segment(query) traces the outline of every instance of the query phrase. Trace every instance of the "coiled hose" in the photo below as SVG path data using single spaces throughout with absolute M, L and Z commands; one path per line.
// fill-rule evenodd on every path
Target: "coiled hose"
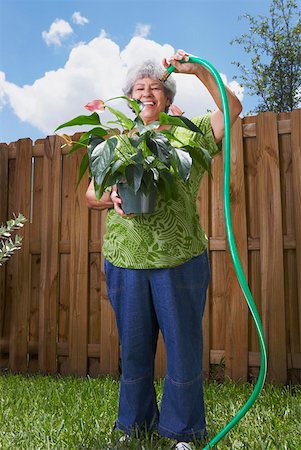
M 218 86 L 220 92 L 224 117 L 224 210 L 226 233 L 232 259 L 239 282 L 255 324 L 260 346 L 260 370 L 257 382 L 251 395 L 244 405 L 233 418 L 202 450 L 207 450 L 214 447 L 242 418 L 253 405 L 261 391 L 265 381 L 267 370 L 267 351 L 262 324 L 254 301 L 244 274 L 237 251 L 233 233 L 230 205 L 230 130 L 230 122 L 229 107 L 225 88 L 222 80 L 218 72 L 211 63 L 206 60 L 193 56 L 189 56 L 189 62 L 197 63 L 205 67 L 213 76 Z M 168 66 L 166 76 L 163 76 L 162 81 L 166 80 L 169 75 L 175 70 L 175 66 Z

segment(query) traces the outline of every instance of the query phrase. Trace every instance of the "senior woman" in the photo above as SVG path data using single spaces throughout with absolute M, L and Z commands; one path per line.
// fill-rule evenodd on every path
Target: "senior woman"
M 178 199 L 166 202 L 160 197 L 154 213 L 149 215 L 125 216 L 116 187 L 109 193 L 104 193 L 100 201 L 96 200 L 92 179 L 86 194 L 88 207 L 108 210 L 103 249 L 108 295 L 115 314 L 121 345 L 122 372 L 118 416 L 115 426 L 127 435 L 145 430 L 151 431 L 156 430 L 163 436 L 176 440 L 176 449 L 191 449 L 189 442 L 207 437 L 203 393 L 202 364 L 202 320 L 209 278 L 209 269 L 207 249 L 207 239 L 201 227 L 196 204 L 197 194 L 203 171 L 197 161 L 193 161 L 189 182 L 178 181 Z M 220 149 L 224 131 L 224 121 L 219 91 L 211 74 L 201 65 L 188 62 L 182 65 L 181 60 L 188 61 L 188 54 L 181 49 L 168 60 L 163 60 L 164 69 L 172 64 L 176 69 L 175 73 L 193 74 L 205 85 L 217 106 L 214 112 L 191 119 L 204 133 L 201 137 L 190 131 L 182 128 L 176 129 L 175 136 L 183 142 L 195 139 L 214 156 Z M 141 100 L 144 106 L 141 116 L 145 125 L 158 120 L 160 112 L 167 111 L 172 103 L 176 91 L 175 82 L 171 76 L 164 84 L 159 80 L 165 70 L 154 62 L 146 61 L 128 72 L 124 93 L 130 97 Z M 167 367 L 163 395 L 159 412 L 153 383 L 155 354 L 159 328 L 162 332 L 166 349 Z M 233 92 L 226 88 L 229 105 L 231 125 L 235 122 L 243 107 Z

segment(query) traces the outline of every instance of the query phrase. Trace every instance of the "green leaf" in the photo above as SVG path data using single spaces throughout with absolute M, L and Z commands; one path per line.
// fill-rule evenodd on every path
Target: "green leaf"
M 160 130 L 160 133 L 165 135 L 168 139 L 169 141 L 172 140 L 178 142 L 181 146 L 182 148 L 185 144 L 182 141 L 177 138 L 171 131 L 167 130 Z
M 89 148 L 90 164 L 91 173 L 95 180 L 98 185 L 102 185 L 105 179 L 105 177 L 110 169 L 110 165 L 115 155 L 115 149 L 118 143 L 117 138 L 113 137 L 104 142 L 98 143 L 91 151 Z
M 160 115 L 160 124 L 163 125 L 170 125 L 174 126 L 183 127 L 197 133 L 204 134 L 200 129 L 200 128 L 195 125 L 192 121 L 187 118 L 183 116 L 171 116 L 165 113 L 161 112 Z
M 54 130 L 55 132 L 60 129 L 71 126 L 80 125 L 96 125 L 101 124 L 98 114 L 95 112 L 90 115 L 91 116 L 83 115 L 78 116 L 70 121 L 64 123 L 60 125 Z
M 102 138 L 97 136 L 91 135 L 93 136 L 89 136 L 89 139 L 87 147 L 88 153 L 90 158 L 96 146 L 97 146 L 100 144 L 105 142 L 106 141 Z
M 186 147 L 193 159 L 194 159 L 200 163 L 203 169 L 209 173 L 211 176 L 211 164 L 212 158 L 207 150 L 203 148 L 188 148 Z
M 189 153 L 188 152 L 181 149 L 175 148 L 172 153 L 174 158 L 175 158 L 176 163 L 178 172 L 183 181 L 185 181 L 189 178 L 191 166 L 192 166 L 192 159 Z
M 112 168 L 112 174 L 113 174 L 123 165 L 124 161 L 120 159 L 119 159 L 113 163 Z
M 134 191 L 136 193 L 140 187 L 142 178 L 144 171 L 143 167 L 140 163 L 135 165 L 130 165 L 125 168 L 125 176 L 129 185 Z
M 116 97 L 108 99 L 106 103 L 109 101 L 119 99 L 125 99 L 129 104 L 129 105 L 131 108 L 138 116 L 143 108 L 143 104 L 140 100 L 136 99 L 133 99 L 126 96 L 119 96 L 117 97 Z M 107 108 L 107 105 L 106 106 Z
M 158 121 L 154 122 L 153 122 L 147 125 L 145 125 L 142 123 L 138 122 L 137 124 L 138 132 L 141 134 L 143 134 L 150 130 L 152 130 L 156 128 L 160 125 L 160 122 Z
M 78 186 L 86 171 L 89 167 L 89 156 L 86 152 L 82 159 L 80 166 L 78 180 L 77 179 L 76 190 Z
M 141 188 L 141 189 L 146 196 L 148 196 L 151 190 L 155 183 L 154 178 L 154 174 L 151 170 L 149 171 L 144 171 L 142 179 Z
M 153 138 L 147 137 L 146 139 L 146 143 L 148 147 L 159 159 L 162 162 L 168 167 L 170 167 L 170 159 L 171 153 L 173 148 L 166 137 L 162 134 L 157 133 L 155 138 L 154 136 Z
M 112 186 L 118 183 L 122 174 L 120 172 L 116 172 L 113 174 L 114 173 L 109 174 L 105 181 L 105 185 L 104 188 L 110 186 Z
M 136 135 L 136 136 L 131 137 L 130 136 L 129 141 L 134 148 L 136 148 L 140 145 L 144 138 L 142 137 L 140 137 Z
M 118 110 L 108 106 L 106 106 L 107 109 L 119 119 L 119 123 L 125 128 L 129 130 L 133 129 L 135 125 L 134 121 L 128 118 L 125 114 Z
M 130 158 L 130 159 L 139 164 L 142 164 L 144 160 L 143 154 L 141 149 L 139 149 L 137 153 Z
M 69 156 L 80 148 L 88 146 L 89 140 L 91 140 L 91 137 L 94 136 L 101 137 L 107 135 L 108 132 L 105 129 L 98 127 L 90 130 L 82 134 L 80 138 L 77 142 L 77 143 L 73 145 L 71 149 L 68 153 Z

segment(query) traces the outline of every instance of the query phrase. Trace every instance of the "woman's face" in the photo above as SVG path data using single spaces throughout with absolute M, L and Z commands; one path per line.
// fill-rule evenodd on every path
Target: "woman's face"
M 151 122 L 159 120 L 160 113 L 165 111 L 166 107 L 170 105 L 169 99 L 166 95 L 163 87 L 163 83 L 158 80 L 150 78 L 142 78 L 135 81 L 132 92 L 132 97 L 141 101 L 144 105 L 143 111 L 141 112 L 141 116 L 145 124 L 151 123 Z

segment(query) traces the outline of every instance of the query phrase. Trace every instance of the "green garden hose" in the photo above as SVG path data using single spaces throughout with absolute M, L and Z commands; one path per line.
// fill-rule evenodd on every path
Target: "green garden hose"
M 207 450 L 214 447 L 243 417 L 255 402 L 260 393 L 265 381 L 267 370 L 267 352 L 262 324 L 254 301 L 244 274 L 237 251 L 233 233 L 230 204 L 230 124 L 229 107 L 225 88 L 222 80 L 217 70 L 206 60 L 193 56 L 189 56 L 189 62 L 197 63 L 205 67 L 213 76 L 218 86 L 220 92 L 222 103 L 222 108 L 224 115 L 224 210 L 226 233 L 231 255 L 236 273 L 242 290 L 253 318 L 256 328 L 260 345 L 260 370 L 257 382 L 251 395 L 243 407 L 238 412 L 232 420 L 202 449 Z M 167 69 L 169 75 L 175 70 L 175 66 L 169 66 Z M 167 76 L 162 79 L 167 79 Z

